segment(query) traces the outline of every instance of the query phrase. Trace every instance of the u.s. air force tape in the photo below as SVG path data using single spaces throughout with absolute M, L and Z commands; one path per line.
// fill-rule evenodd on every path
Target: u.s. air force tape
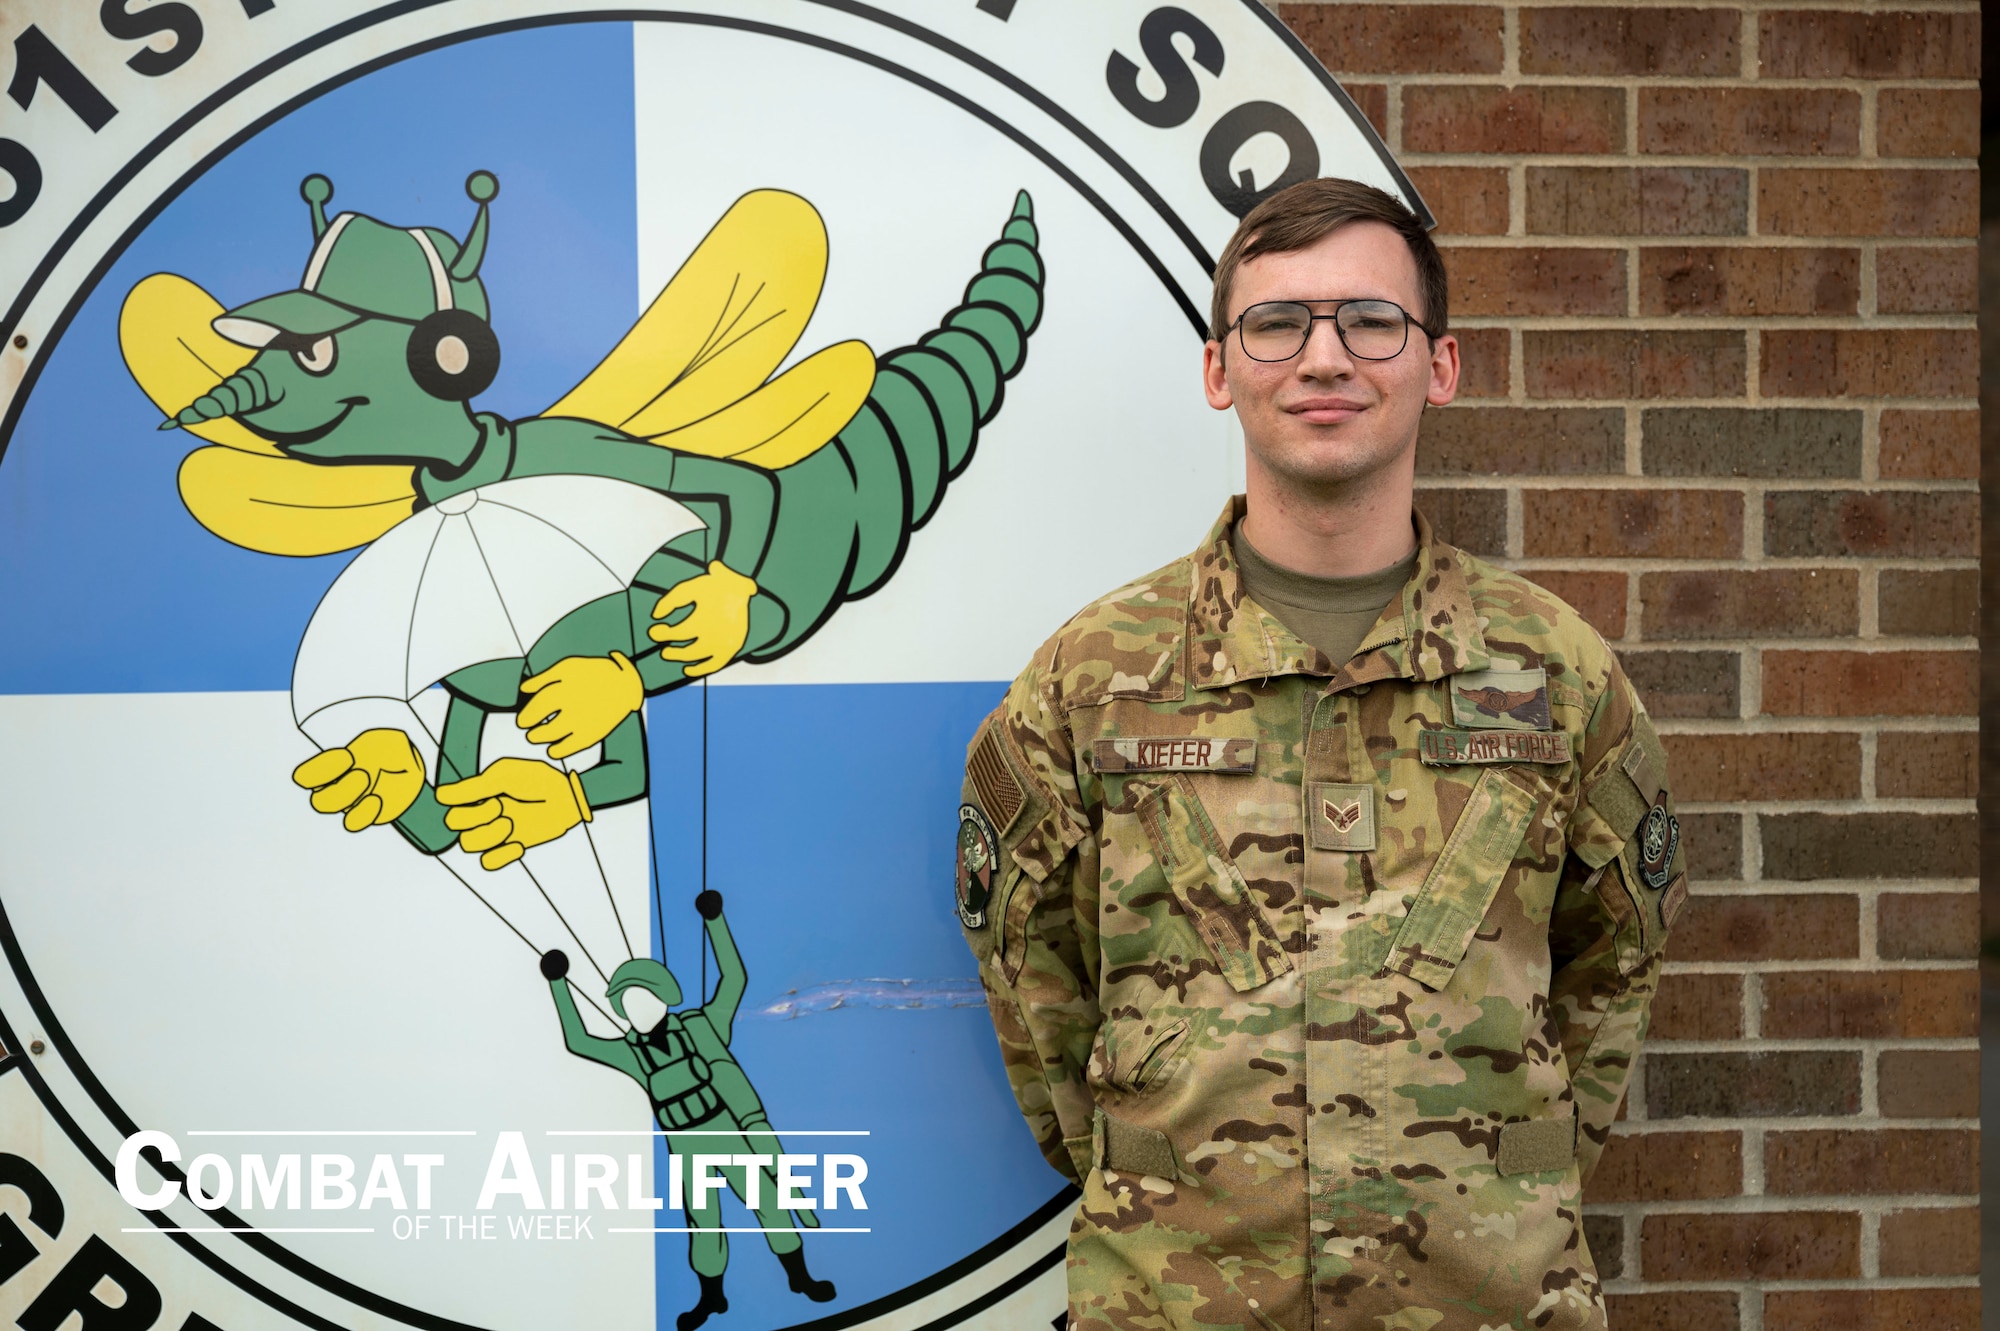
M 1480 730 L 1434 729 L 1420 732 L 1418 746 L 1420 761 L 1432 765 L 1521 763 L 1568 764 L 1572 755 L 1569 734 L 1558 731 Z

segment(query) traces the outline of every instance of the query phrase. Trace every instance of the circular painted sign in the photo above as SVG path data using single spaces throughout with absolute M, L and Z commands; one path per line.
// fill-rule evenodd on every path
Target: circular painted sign
M 983 817 L 955 819 L 965 740 L 1036 644 L 1088 597 L 1184 551 L 1208 524 L 1240 467 L 1231 420 L 1205 407 L 1196 373 L 1214 254 L 1258 197 L 1311 174 L 1353 175 L 1420 203 L 1347 98 L 1259 4 L 708 0 L 603 10 L 542 0 L 15 7 L 3 23 L 29 107 L 0 145 L 0 309 L 0 754 L 0 1319 L 45 1326 L 116 1303 L 127 1327 L 1023 1327 L 1058 1316 L 1070 1194 L 1020 1124 L 958 926 L 982 911 L 998 841 Z

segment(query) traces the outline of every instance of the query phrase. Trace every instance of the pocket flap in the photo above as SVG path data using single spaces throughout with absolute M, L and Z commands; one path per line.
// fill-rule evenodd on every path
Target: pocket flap
M 1136 810 L 1158 862 L 1177 899 L 1212 954 L 1227 982 L 1239 992 L 1254 989 L 1291 969 L 1290 962 L 1235 865 L 1223 847 L 1196 794 L 1183 776 L 1176 776 L 1149 791 Z
M 1539 805 L 1535 795 L 1497 769 L 1487 769 L 1481 776 L 1391 947 L 1390 969 L 1406 974 L 1433 990 L 1447 986 L 1487 911 Z

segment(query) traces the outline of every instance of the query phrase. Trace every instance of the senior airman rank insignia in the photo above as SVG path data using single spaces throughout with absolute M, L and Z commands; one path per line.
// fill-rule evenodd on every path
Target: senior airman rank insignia
M 1374 786 L 1326 782 L 1308 782 L 1305 788 L 1313 848 L 1355 852 L 1375 850 L 1377 845 Z
M 961 804 L 959 832 L 957 837 L 955 877 L 957 910 L 962 923 L 968 929 L 982 929 L 986 923 L 986 911 L 995 885 L 999 853 L 999 837 L 992 822 L 977 805 Z

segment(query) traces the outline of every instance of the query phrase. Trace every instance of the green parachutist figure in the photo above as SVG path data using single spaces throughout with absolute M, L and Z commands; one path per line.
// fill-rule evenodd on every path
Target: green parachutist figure
M 663 963 L 647 958 L 630 959 L 615 970 L 606 993 L 614 1012 L 632 1024 L 621 1039 L 600 1038 L 586 1031 L 567 978 L 568 960 L 560 950 L 544 953 L 540 968 L 550 987 L 570 1052 L 624 1072 L 646 1089 L 685 1190 L 696 1154 L 758 1157 L 766 1163 L 728 1166 L 731 1187 L 759 1219 L 770 1247 L 785 1269 L 791 1289 L 818 1303 L 836 1296 L 834 1283 L 809 1274 L 796 1224 L 818 1227 L 814 1212 L 780 1207 L 775 1163 L 784 1148 L 769 1126 L 761 1099 L 728 1049 L 734 1017 L 745 990 L 747 973 L 723 916 L 721 894 L 705 889 L 695 902 L 718 960 L 719 980 L 714 997 L 698 1008 L 670 1011 L 682 996 L 677 979 Z M 708 1192 L 695 1207 L 678 1195 L 673 1204 L 685 1207 L 691 1228 L 688 1258 L 700 1281 L 699 1303 L 678 1317 L 677 1331 L 691 1331 L 728 1306 L 723 1287 L 729 1244 L 720 1229 L 720 1199 Z

